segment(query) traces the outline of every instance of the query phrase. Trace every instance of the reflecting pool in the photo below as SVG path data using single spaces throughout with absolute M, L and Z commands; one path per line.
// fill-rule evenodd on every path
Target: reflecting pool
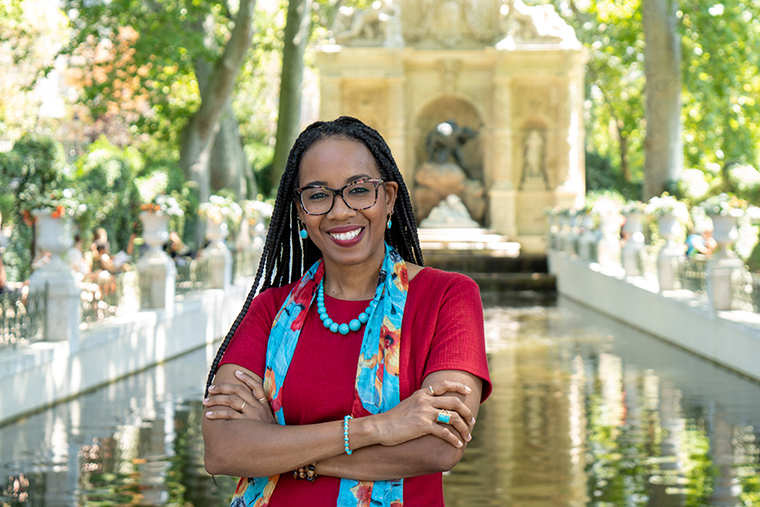
M 507 506 L 760 506 L 760 385 L 641 332 L 562 298 L 534 304 L 532 299 L 485 295 L 487 336 L 494 393 L 480 411 L 474 436 L 461 463 L 444 478 L 445 495 L 448 507 Z M 206 372 L 215 350 L 209 347 L 104 387 L 0 429 L 0 506 L 147 505 L 224 506 L 235 486 L 229 478 L 219 478 L 216 485 L 203 469 L 200 427 L 202 390 Z

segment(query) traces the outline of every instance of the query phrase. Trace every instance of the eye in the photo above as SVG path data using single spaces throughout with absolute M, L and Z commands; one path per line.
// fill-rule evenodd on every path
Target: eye
M 350 194 L 359 195 L 364 194 L 368 192 L 370 192 L 370 188 L 369 188 L 367 183 L 361 183 L 363 184 L 358 184 L 349 188 L 348 191 Z
M 327 199 L 330 195 L 322 189 L 319 188 L 307 189 L 303 194 L 305 198 L 311 201 L 315 201 Z

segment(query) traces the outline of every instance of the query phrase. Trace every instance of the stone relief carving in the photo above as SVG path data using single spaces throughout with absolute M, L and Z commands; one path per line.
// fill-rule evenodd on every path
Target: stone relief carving
M 522 0 L 506 0 L 499 11 L 501 15 L 499 25 L 500 33 L 504 35 L 502 40 L 496 44 L 497 49 L 514 49 L 516 44 L 555 44 L 565 47 L 579 47 L 580 43 L 575 36 L 574 30 L 561 18 L 552 5 L 526 6 Z
M 384 87 L 377 87 L 365 88 L 349 88 L 345 90 L 343 104 L 345 105 L 347 114 L 357 117 L 366 123 L 376 128 L 381 127 L 387 124 L 387 89 Z
M 377 45 L 387 47 L 404 47 L 404 42 L 401 27 L 401 8 L 391 0 L 376 0 L 369 8 L 361 10 L 351 7 L 342 6 L 331 29 L 332 39 L 336 44 L 347 45 L 372 46 Z
M 548 86 L 533 85 L 533 86 L 523 85 L 516 87 L 513 111 L 516 119 L 525 118 L 531 116 L 541 116 L 550 120 L 555 120 L 557 112 L 557 105 L 552 92 L 552 87 Z
M 424 39 L 431 38 L 446 47 L 453 47 L 465 37 L 486 43 L 493 42 L 496 32 L 495 20 L 498 14 L 498 6 L 494 0 L 407 0 L 404 12 L 403 25 L 404 37 L 407 41 L 416 42 Z
M 453 93 L 456 88 L 457 81 L 462 64 L 461 60 L 448 58 L 449 59 L 443 59 L 438 62 L 439 69 L 441 77 L 441 86 L 445 93 L 449 94 Z

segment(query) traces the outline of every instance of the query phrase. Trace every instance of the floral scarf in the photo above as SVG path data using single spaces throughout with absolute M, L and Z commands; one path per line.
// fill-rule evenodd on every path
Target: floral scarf
M 370 315 L 366 324 L 358 363 L 352 417 L 360 417 L 387 411 L 400 403 L 399 376 L 399 356 L 402 319 L 408 291 L 408 279 L 405 261 L 396 250 L 386 244 L 384 258 L 374 298 L 370 306 Z M 267 348 L 264 388 L 279 424 L 285 424 L 281 395 L 281 389 L 296 347 L 309 307 L 314 301 L 318 286 L 324 275 L 324 265 L 320 259 L 298 281 L 284 302 L 274 321 Z M 372 506 L 403 507 L 403 479 L 388 481 L 360 481 L 341 479 L 339 496 L 337 502 L 337 507 L 366 507 Z M 267 507 L 280 475 L 265 478 L 241 478 L 230 507 Z

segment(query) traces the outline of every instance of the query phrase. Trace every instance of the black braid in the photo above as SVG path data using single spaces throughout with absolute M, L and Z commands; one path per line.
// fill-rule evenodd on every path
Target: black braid
M 219 364 L 232 338 L 247 312 L 254 297 L 268 288 L 286 285 L 300 278 L 305 271 L 322 257 L 322 253 L 310 239 L 301 240 L 299 234 L 299 224 L 294 191 L 298 186 L 298 172 L 303 156 L 316 142 L 326 138 L 350 139 L 359 141 L 366 146 L 375 159 L 379 172 L 384 180 L 398 183 L 398 192 L 393 211 L 392 228 L 386 231 L 386 241 L 408 262 L 424 266 L 423 256 L 419 242 L 416 223 L 409 193 L 402 176 L 387 144 L 379 133 L 356 118 L 342 116 L 331 122 L 314 122 L 299 135 L 289 154 L 285 170 L 280 182 L 268 233 L 254 282 L 241 310 L 219 348 L 211 366 L 206 385 L 205 397 L 218 369 Z

